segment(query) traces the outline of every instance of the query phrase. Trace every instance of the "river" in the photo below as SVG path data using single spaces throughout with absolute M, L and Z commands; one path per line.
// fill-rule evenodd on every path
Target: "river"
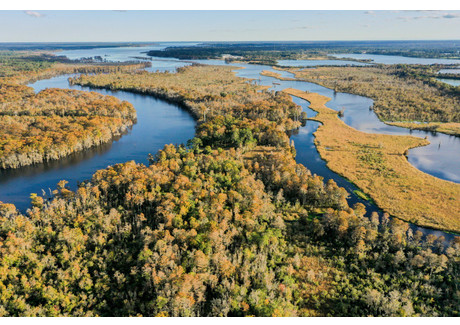
M 195 121 L 187 111 L 176 105 L 148 96 L 119 91 L 97 90 L 101 94 L 114 96 L 121 100 L 125 100 L 133 104 L 137 113 L 137 122 L 128 133 L 110 143 L 77 153 L 61 160 L 29 166 L 17 169 L 0 170 L 0 201 L 14 203 L 20 211 L 25 211 L 30 205 L 30 193 L 42 193 L 42 189 L 49 195 L 49 189 L 55 189 L 57 182 L 64 179 L 69 181 L 69 185 L 72 189 L 76 189 L 77 183 L 89 179 L 98 170 L 114 164 L 133 160 L 139 163 L 148 164 L 148 153 L 154 154 L 166 144 L 179 144 L 184 143 L 189 139 L 193 138 L 195 131 Z M 87 87 L 69 86 L 67 80 L 69 76 L 60 76 L 46 80 L 42 80 L 29 85 L 37 91 L 50 87 L 66 89 L 73 89 L 89 91 Z
M 456 87 L 460 86 L 460 79 L 448 79 L 442 78 L 438 78 L 436 79 L 440 81 Z
M 48 193 L 62 179 L 69 181 L 70 188 L 75 189 L 79 182 L 89 179 L 94 172 L 114 164 L 134 160 L 139 163 L 147 163 L 148 153 L 154 154 L 166 144 L 171 143 L 177 144 L 184 143 L 195 135 L 195 123 L 191 115 L 178 106 L 149 96 L 119 91 L 98 90 L 93 90 L 105 95 L 110 95 L 132 103 L 138 113 L 138 121 L 128 133 L 117 139 L 112 143 L 90 149 L 61 160 L 12 170 L 0 171 L 0 201 L 13 203 L 23 212 L 30 206 L 29 193 Z M 311 83 L 300 81 L 284 81 L 259 75 L 262 70 L 273 70 L 268 66 L 241 64 L 231 64 L 245 69 L 235 70 L 238 76 L 252 79 L 259 84 L 272 86 L 273 90 L 281 90 L 285 88 L 293 88 L 315 92 L 333 98 L 327 106 L 338 110 L 345 106 L 344 122 L 357 129 L 369 132 L 393 134 L 410 134 L 410 130 L 389 126 L 381 122 L 369 108 L 372 104 L 372 100 L 365 97 L 343 93 L 337 93 L 327 88 Z M 460 139 L 442 134 L 435 135 L 420 131 L 413 131 L 412 135 L 423 136 L 428 135 L 431 145 L 410 150 L 409 160 L 414 166 L 435 176 L 454 181 L 460 181 L 460 172 L 456 166 L 460 160 Z M 377 207 L 360 198 L 352 192 L 358 189 L 342 177 L 328 169 L 325 162 L 320 157 L 313 142 L 313 134 L 319 124 L 313 121 L 308 121 L 305 126 L 293 132 L 291 136 L 295 143 L 297 154 L 297 162 L 303 164 L 315 174 L 320 175 L 326 180 L 333 179 L 350 193 L 349 204 L 360 202 L 367 207 L 368 212 L 379 211 Z M 99 56 L 117 61 L 129 61 L 135 56 L 146 56 L 142 53 L 150 48 L 135 48 L 125 49 L 108 48 L 87 50 L 79 55 L 86 57 Z M 50 87 L 75 89 L 89 91 L 88 87 L 70 86 L 67 81 L 68 76 L 60 76 L 51 79 L 39 81 L 29 85 L 37 91 Z M 173 71 L 177 68 L 191 63 L 174 59 L 155 58 L 149 71 Z M 420 230 L 426 234 L 442 235 L 449 239 L 453 236 L 444 232 L 411 225 L 413 230 Z M 294 102 L 300 105 L 310 118 L 316 113 L 309 109 L 307 101 L 293 97 Z M 219 60 L 194 60 L 200 63 L 222 65 L 226 62 Z M 291 77 L 291 73 L 283 72 L 282 76 Z M 441 148 L 435 140 L 443 142 Z

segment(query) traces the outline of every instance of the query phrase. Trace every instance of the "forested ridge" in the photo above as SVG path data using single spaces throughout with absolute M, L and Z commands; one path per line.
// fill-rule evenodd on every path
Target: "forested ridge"
M 263 91 L 237 77 L 226 67 L 195 67 L 180 69 L 178 74 L 119 73 L 108 75 L 82 76 L 72 82 L 163 96 L 182 103 L 194 112 L 199 121 L 196 136 L 183 146 L 168 145 L 150 157 L 150 166 L 129 162 L 112 166 L 97 172 L 75 192 L 66 189 L 64 181 L 60 182 L 52 197 L 31 196 L 33 206 L 25 216 L 9 204 L 0 204 L 0 315 L 5 316 L 139 316 L 444 316 L 459 316 L 459 295 L 460 247 L 457 241 L 444 248 L 444 239 L 431 236 L 423 240 L 420 232 L 412 233 L 407 223 L 374 214 L 370 219 L 364 216 L 365 208 L 360 204 L 350 208 L 346 202 L 347 192 L 331 181 L 325 184 L 322 179 L 295 162 L 295 150 L 285 132 L 299 125 L 299 110 L 286 94 Z
M 136 114 L 132 105 L 126 102 L 121 102 L 116 98 L 95 93 L 71 90 L 47 89 L 35 94 L 33 89 L 22 84 L 32 81 L 66 73 L 83 72 L 103 72 L 139 69 L 144 64 L 119 65 L 100 65 L 62 64 L 55 57 L 26 52 L 5 52 L 0 54 L 0 168 L 15 168 L 51 160 L 55 160 L 90 147 L 111 141 L 115 137 L 124 133 L 136 121 Z

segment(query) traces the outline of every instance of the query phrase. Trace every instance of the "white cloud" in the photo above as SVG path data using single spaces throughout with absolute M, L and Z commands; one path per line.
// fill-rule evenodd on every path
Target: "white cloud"
M 41 18 L 45 16 L 45 15 L 35 11 L 24 11 L 24 13 L 32 17 L 39 18 Z
M 309 26 L 300 26 L 292 28 L 295 29 L 301 29 L 299 30 L 311 29 L 311 27 Z
M 430 12 L 432 13 L 428 15 L 408 16 L 402 16 L 397 18 L 406 21 L 424 19 L 451 19 L 460 18 L 460 14 L 458 13 L 449 13 L 434 11 L 423 11 L 424 12 Z M 422 12 L 422 11 L 418 11 L 418 12 Z
M 449 19 L 456 18 L 460 18 L 460 14 L 446 14 L 441 17 L 443 18 Z

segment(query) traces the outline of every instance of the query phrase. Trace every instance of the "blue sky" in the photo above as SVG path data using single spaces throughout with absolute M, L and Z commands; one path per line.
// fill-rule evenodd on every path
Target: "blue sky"
M 410 11 L 0 11 L 0 42 L 52 42 L 117 41 L 219 41 L 310 40 L 375 40 L 460 39 L 460 11 L 419 11 Z

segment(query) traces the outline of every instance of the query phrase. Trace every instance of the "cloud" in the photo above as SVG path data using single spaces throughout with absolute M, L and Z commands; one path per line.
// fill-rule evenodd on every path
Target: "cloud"
M 213 29 L 209 30 L 209 32 L 216 33 L 235 33 L 240 32 L 238 33 L 245 32 L 251 32 L 260 31 L 260 29 L 251 28 L 241 29 L 243 30 L 231 29 L 222 29 L 218 28 L 220 29 Z
M 32 17 L 37 18 L 41 18 L 45 16 L 45 15 L 35 11 L 24 11 L 24 13 Z
M 408 16 L 404 16 L 398 17 L 396 18 L 402 20 L 406 21 L 424 19 L 451 19 L 460 18 L 460 13 L 448 13 L 436 11 L 417 11 L 420 12 L 428 12 L 432 13 L 428 15 Z
M 442 16 L 442 18 L 451 19 L 456 18 L 460 18 L 460 14 L 446 14 Z

